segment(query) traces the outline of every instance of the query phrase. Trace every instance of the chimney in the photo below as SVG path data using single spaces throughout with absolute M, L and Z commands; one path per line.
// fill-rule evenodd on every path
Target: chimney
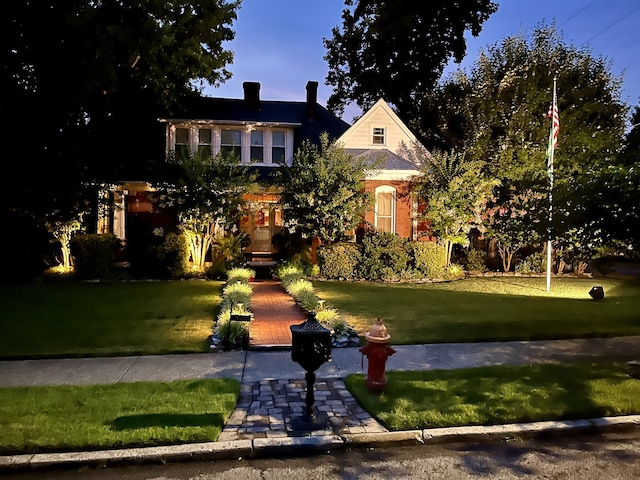
M 260 109 L 260 82 L 243 82 L 244 96 L 244 104 L 246 108 L 258 110 Z
M 306 86 L 307 94 L 306 109 L 308 117 L 312 118 L 316 116 L 317 95 L 318 83 L 317 81 L 308 81 Z

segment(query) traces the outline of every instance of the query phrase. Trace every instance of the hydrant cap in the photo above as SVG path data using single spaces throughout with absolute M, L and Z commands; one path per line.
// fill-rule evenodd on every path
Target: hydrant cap
M 388 342 L 391 337 L 387 332 L 387 329 L 382 322 L 379 316 L 374 325 L 372 325 L 369 332 L 365 333 L 365 337 L 367 341 L 374 343 L 383 343 Z

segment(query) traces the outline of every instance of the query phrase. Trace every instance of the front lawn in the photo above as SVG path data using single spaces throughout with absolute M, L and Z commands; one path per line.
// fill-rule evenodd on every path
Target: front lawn
M 211 335 L 213 321 L 221 299 L 222 282 L 200 281 L 179 282 L 56 283 L 52 284 L 2 285 L 0 290 L 0 358 L 127 355 L 138 354 L 159 354 L 183 352 L 203 352 L 208 350 L 207 338 Z
M 389 284 L 362 282 L 341 282 L 327 281 L 314 283 L 318 296 L 337 309 L 346 321 L 353 325 L 360 334 L 364 334 L 379 315 L 392 336 L 391 343 L 402 344 L 522 340 L 640 335 L 640 283 L 626 280 L 553 278 L 551 292 L 546 292 L 546 279 L 517 277 L 474 278 L 453 282 L 426 284 Z M 592 300 L 588 293 L 594 284 L 604 286 L 605 298 L 599 301 Z
M 390 430 L 423 429 L 437 427 L 471 425 L 487 425 L 552 420 L 581 419 L 640 413 L 640 381 L 627 375 L 622 364 L 571 364 L 567 365 L 536 365 L 512 367 L 499 366 L 457 370 L 392 372 L 387 373 L 388 384 L 383 395 L 370 394 L 366 389 L 363 375 L 350 375 L 345 381 L 348 388 L 363 407 Z
M 233 379 L 209 379 L 204 380 L 163 383 L 140 382 L 120 384 L 88 386 L 22 387 L 0 389 L 0 454 L 12 454 L 63 451 L 79 451 L 132 446 L 143 446 L 215 441 L 235 407 L 239 396 L 240 384 Z

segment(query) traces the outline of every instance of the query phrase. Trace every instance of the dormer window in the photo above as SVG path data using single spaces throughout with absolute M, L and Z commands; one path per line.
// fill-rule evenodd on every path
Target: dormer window
M 383 127 L 374 127 L 373 129 L 372 140 L 372 144 L 375 145 L 385 145 L 385 128 Z

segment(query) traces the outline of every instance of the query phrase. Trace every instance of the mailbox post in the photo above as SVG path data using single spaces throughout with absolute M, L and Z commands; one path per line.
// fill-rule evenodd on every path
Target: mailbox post
M 320 324 L 316 319 L 315 312 L 309 312 L 306 321 L 300 324 L 290 326 L 292 337 L 292 360 L 302 366 L 306 372 L 305 377 L 306 383 L 305 412 L 303 416 L 292 419 L 292 428 L 296 431 L 314 430 L 323 428 L 325 426 L 318 423 L 314 411 L 314 384 L 316 377 L 315 371 L 324 363 L 331 360 L 331 332 Z

